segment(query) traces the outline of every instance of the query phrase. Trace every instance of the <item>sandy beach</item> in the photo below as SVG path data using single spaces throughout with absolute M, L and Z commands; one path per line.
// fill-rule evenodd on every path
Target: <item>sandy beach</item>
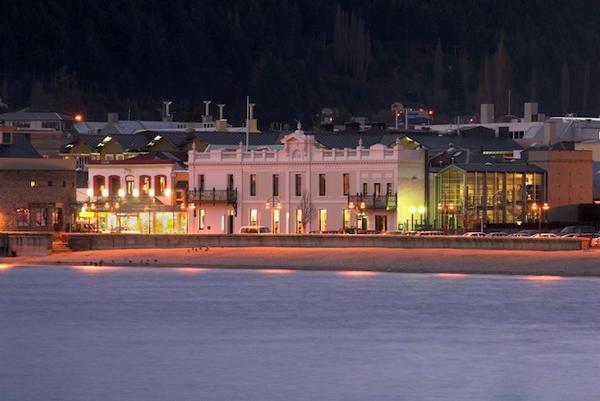
M 426 273 L 505 274 L 576 276 L 600 276 L 600 250 L 593 249 L 580 251 L 557 251 L 553 252 L 531 251 L 469 250 L 447 249 L 335 248 L 205 248 L 105 250 L 99 251 L 57 252 L 48 256 L 34 257 L 0 258 L 0 263 L 16 266 L 35 266 L 58 265 L 175 267 L 266 269 L 319 270 L 336 270 Z

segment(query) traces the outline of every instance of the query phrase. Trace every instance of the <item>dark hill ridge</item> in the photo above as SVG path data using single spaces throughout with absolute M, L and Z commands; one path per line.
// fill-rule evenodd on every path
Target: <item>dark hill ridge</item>
M 251 95 L 262 124 L 272 121 L 288 122 L 298 117 L 309 123 L 322 106 L 332 106 L 354 114 L 373 115 L 388 108 L 393 101 L 414 101 L 434 107 L 438 116 L 476 113 L 478 103 L 494 101 L 499 114 L 520 114 L 522 101 L 538 100 L 542 111 L 551 114 L 571 112 L 597 116 L 600 111 L 600 9 L 594 0 L 506 0 L 474 1 L 416 0 L 341 1 L 337 3 L 324 0 L 225 0 L 221 1 L 157 0 L 31 0 L 4 0 L 0 17 L 0 49 L 3 59 L 0 68 L 0 96 L 13 110 L 31 103 L 38 109 L 52 108 L 67 112 L 82 110 L 99 119 L 110 109 L 132 118 L 156 118 L 161 98 L 175 99 L 176 119 L 199 118 L 202 98 L 227 103 L 226 113 L 231 121 L 238 122 L 243 114 L 245 94 Z M 508 111 L 508 89 L 513 107 Z

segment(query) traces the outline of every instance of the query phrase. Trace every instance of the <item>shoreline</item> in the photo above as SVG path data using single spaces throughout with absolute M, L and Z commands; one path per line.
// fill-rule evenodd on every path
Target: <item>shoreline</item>
M 445 249 L 354 248 L 292 248 L 251 247 L 247 248 L 189 248 L 167 249 L 137 249 L 66 252 L 56 252 L 47 256 L 30 257 L 0 258 L 0 264 L 15 266 L 101 266 L 124 267 L 187 268 L 242 269 L 267 270 L 274 269 L 313 271 L 364 271 L 398 273 L 434 273 L 559 276 L 570 277 L 600 277 L 600 250 L 564 251 L 524 251 Z

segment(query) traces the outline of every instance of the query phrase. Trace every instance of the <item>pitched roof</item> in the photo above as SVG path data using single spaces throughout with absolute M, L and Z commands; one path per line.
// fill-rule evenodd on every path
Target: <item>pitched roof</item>
M 59 113 L 53 112 L 43 112 L 25 111 L 21 110 L 23 111 L 12 112 L 0 114 L 0 120 L 11 121 L 45 121 L 62 120 L 71 121 L 74 119 L 67 115 Z
M 11 144 L 4 144 L 0 145 L 0 158 L 41 158 L 41 156 L 26 138 L 24 135 L 15 133 L 12 137 L 13 143 Z

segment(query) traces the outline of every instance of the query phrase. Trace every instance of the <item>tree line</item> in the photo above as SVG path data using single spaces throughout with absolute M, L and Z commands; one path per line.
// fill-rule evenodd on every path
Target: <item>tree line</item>
M 29 1 L 5 0 L 0 18 L 0 99 L 13 110 L 30 105 L 37 109 L 49 109 L 71 113 L 82 111 L 91 118 L 104 118 L 107 111 L 118 111 L 123 118 L 158 118 L 161 99 L 175 100 L 175 119 L 198 119 L 203 112 L 202 99 L 227 103 L 226 116 L 236 123 L 243 119 L 245 95 L 251 96 L 262 124 L 300 119 L 310 124 L 323 106 L 336 108 L 345 115 L 364 115 L 381 120 L 390 118 L 389 105 L 393 102 L 419 103 L 434 108 L 439 122 L 455 116 L 477 114 L 480 102 L 495 102 L 498 115 L 521 114 L 523 101 L 538 101 L 542 112 L 558 114 L 600 115 L 600 57 L 599 37 L 600 10 L 592 0 L 573 0 L 567 5 L 558 0 L 494 0 L 486 1 L 400 0 L 362 1 L 242 0 L 202 1 L 118 0 L 107 2 L 99 0 Z

